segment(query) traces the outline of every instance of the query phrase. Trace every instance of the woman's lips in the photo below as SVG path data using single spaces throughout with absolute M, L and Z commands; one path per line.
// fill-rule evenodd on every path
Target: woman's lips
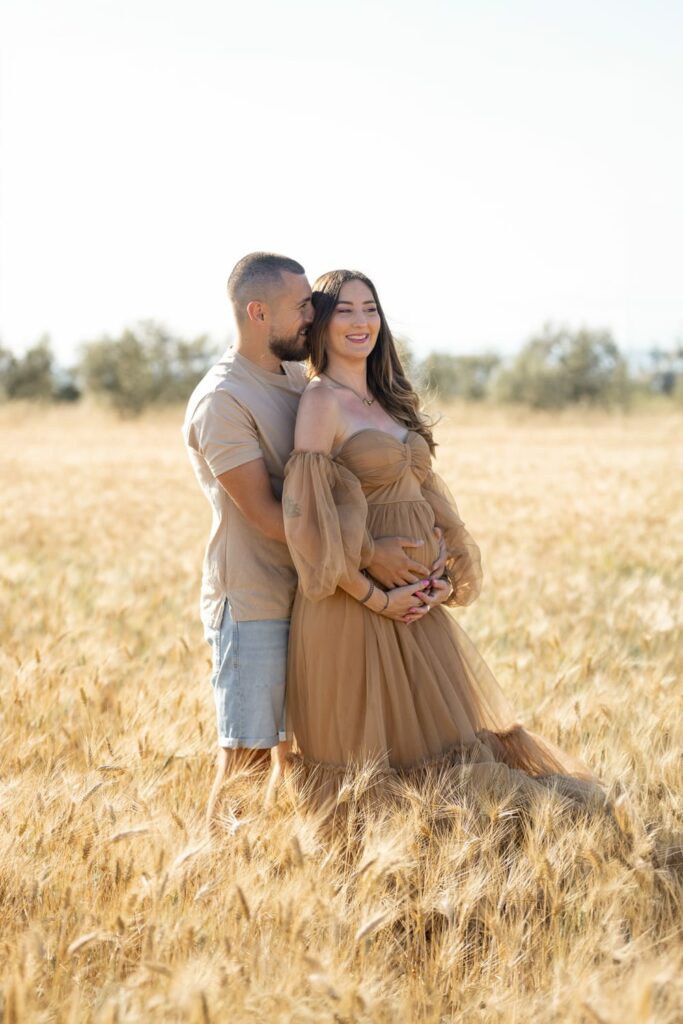
M 369 334 L 359 334 L 357 335 L 347 335 L 347 340 L 351 341 L 354 344 L 361 344 L 366 342 L 370 338 Z

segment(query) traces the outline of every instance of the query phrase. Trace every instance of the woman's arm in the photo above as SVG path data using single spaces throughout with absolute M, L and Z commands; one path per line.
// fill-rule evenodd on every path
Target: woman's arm
M 301 452 L 313 452 L 330 456 L 337 442 L 343 435 L 343 426 L 340 407 L 333 389 L 322 387 L 314 387 L 306 390 L 300 401 L 295 430 L 295 450 Z M 366 604 L 369 609 L 395 619 L 403 620 L 408 614 L 415 620 L 427 607 L 420 598 L 420 592 L 429 587 L 430 581 L 427 576 L 411 584 L 386 591 L 372 584 L 358 567 L 339 580 L 339 586 L 352 597 Z M 289 515 L 286 506 L 283 514 Z
M 431 506 L 434 513 L 435 524 L 442 529 L 447 551 L 447 558 L 445 572 L 453 591 L 443 603 L 463 606 L 472 603 L 479 595 L 482 583 L 482 575 L 480 551 L 461 519 L 454 497 L 441 477 L 432 468 L 421 485 L 422 493 Z

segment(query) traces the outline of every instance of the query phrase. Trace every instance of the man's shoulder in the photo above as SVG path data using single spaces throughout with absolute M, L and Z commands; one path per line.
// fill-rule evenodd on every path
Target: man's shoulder
M 211 415 L 211 411 L 218 411 L 226 406 L 239 406 L 241 410 L 251 413 L 256 398 L 263 393 L 263 380 L 254 375 L 253 369 L 232 349 L 228 349 L 221 357 L 207 372 L 194 389 L 187 405 L 184 430 L 186 435 L 191 424 Z M 289 389 L 299 395 L 303 392 L 307 383 L 304 364 L 299 362 L 287 362 L 282 364 Z
M 240 369 L 239 362 L 236 357 L 236 352 L 232 349 L 227 349 L 220 357 L 207 371 L 194 391 L 202 391 L 208 393 L 229 386 L 240 378 Z
M 296 361 L 288 361 L 281 364 L 288 377 L 290 382 L 294 389 L 302 393 L 306 389 L 308 382 L 304 363 Z
M 186 433 L 191 423 L 205 415 L 213 408 L 227 401 L 232 402 L 237 401 L 244 384 L 240 379 L 239 367 L 235 360 L 233 351 L 229 349 L 221 357 L 206 373 L 196 386 L 187 403 L 184 427 Z

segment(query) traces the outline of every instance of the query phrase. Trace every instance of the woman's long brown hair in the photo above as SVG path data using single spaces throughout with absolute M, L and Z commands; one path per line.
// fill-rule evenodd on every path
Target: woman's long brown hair
M 309 351 L 308 370 L 309 378 L 324 372 L 328 362 L 326 340 L 327 326 L 335 310 L 343 284 L 356 279 L 366 285 L 372 293 L 380 319 L 380 328 L 376 343 L 367 360 L 367 378 L 369 391 L 389 414 L 408 429 L 417 432 L 424 438 L 433 454 L 436 446 L 434 441 L 430 423 L 420 411 L 420 400 L 405 373 L 375 287 L 372 281 L 361 272 L 348 270 L 334 270 L 324 274 L 316 280 L 313 286 L 313 303 L 315 314 L 308 336 Z

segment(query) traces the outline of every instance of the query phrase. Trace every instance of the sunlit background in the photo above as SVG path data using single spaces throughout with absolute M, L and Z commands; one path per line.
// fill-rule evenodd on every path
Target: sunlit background
M 683 1022 L 680 922 L 683 918 L 683 701 L 683 288 L 683 0 L 363 0 L 0 0 L 1 93 L 0 546 L 0 1015 L 4 1021 L 97 1024 L 446 1021 L 563 1023 Z M 604 781 L 615 816 L 575 813 L 560 795 L 526 802 L 500 778 L 487 794 L 442 767 L 392 779 L 386 803 L 379 776 L 351 777 L 334 828 L 323 828 L 290 793 L 263 811 L 263 776 L 239 771 L 222 791 L 211 843 L 202 824 L 216 757 L 211 661 L 196 607 L 211 510 L 195 481 L 179 430 L 188 396 L 232 330 L 224 283 L 237 258 L 262 247 L 300 258 L 311 275 L 346 264 L 372 274 L 396 331 L 408 339 L 409 374 L 435 423 L 438 469 L 482 552 L 485 582 L 480 600 L 454 613 L 528 729 L 583 760 Z M 341 628 L 329 655 L 355 639 Z
M 266 247 L 302 260 L 310 276 L 344 264 L 372 274 L 395 328 L 410 339 L 415 352 L 513 351 L 546 320 L 610 329 L 626 353 L 672 344 L 683 332 L 682 274 L 683 182 L 683 6 L 674 2 L 615 3 L 460 0 L 309 2 L 193 0 L 2 0 L 2 276 L 0 340 L 20 352 L 47 331 L 62 362 L 71 359 L 79 343 L 144 318 L 158 319 L 177 332 L 227 339 L 231 326 L 224 281 L 234 262 L 247 251 Z

